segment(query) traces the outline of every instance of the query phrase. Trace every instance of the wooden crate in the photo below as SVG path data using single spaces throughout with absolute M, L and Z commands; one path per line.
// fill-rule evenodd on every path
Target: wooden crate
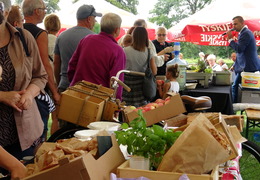
M 181 173 L 171 172 L 153 171 L 136 169 L 133 169 L 129 167 L 129 160 L 121 164 L 117 169 L 117 174 L 119 178 L 137 178 L 142 176 L 148 178 L 152 180 L 160 180 L 158 179 L 165 180 L 179 180 L 180 176 L 184 174 Z M 218 166 L 217 168 L 214 168 L 210 174 L 203 174 L 199 175 L 195 174 L 187 174 L 188 178 L 192 180 L 218 180 L 219 178 Z
M 64 92 L 63 92 L 61 96 L 61 100 L 58 114 L 58 118 L 84 127 L 87 127 L 88 124 L 95 121 L 99 121 L 101 120 L 104 107 L 105 103 L 104 99 L 102 99 L 97 96 L 89 95 L 88 93 L 84 93 L 84 91 L 79 91 L 74 88 L 70 89 L 68 89 Z

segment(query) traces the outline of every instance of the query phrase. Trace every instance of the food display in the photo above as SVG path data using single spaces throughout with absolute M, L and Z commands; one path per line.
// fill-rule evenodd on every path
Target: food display
M 39 172 L 56 166 L 59 164 L 59 160 L 66 158 L 70 160 L 75 159 L 73 158 L 79 157 L 88 153 L 90 153 L 94 155 L 96 155 L 97 149 L 97 140 L 98 139 L 94 138 L 88 141 L 82 141 L 76 138 L 71 138 L 69 139 L 60 140 L 56 143 L 43 143 L 39 149 L 38 150 L 35 156 L 34 162 L 33 164 L 29 164 L 26 166 L 28 171 L 27 172 L 27 176 L 34 174 Z
M 160 98 L 151 103 L 148 103 L 147 105 L 140 107 L 135 108 L 134 106 L 131 106 L 132 109 L 137 112 L 140 108 L 141 109 L 143 113 L 154 109 L 164 105 L 168 104 L 170 100 L 170 97 L 167 97 L 165 100 L 161 99 Z

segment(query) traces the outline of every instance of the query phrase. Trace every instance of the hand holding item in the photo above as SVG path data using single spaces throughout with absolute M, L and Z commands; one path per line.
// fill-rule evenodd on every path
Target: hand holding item
M 164 48 L 164 52 L 166 53 L 170 53 L 175 50 L 174 49 L 172 46 L 171 46 Z
M 223 35 L 227 34 L 228 40 L 233 38 L 233 36 L 232 31 L 236 30 L 233 28 L 231 29 L 225 33 Z
M 34 98 L 30 92 L 26 91 L 22 91 L 23 93 L 21 95 L 20 101 L 16 104 L 18 108 L 22 110 L 26 110 L 31 107 L 33 101 L 33 97 Z
M 0 167 L 2 167 L 7 170 L 11 173 L 11 179 L 20 179 L 25 177 L 26 173 L 26 169 L 24 165 L 14 157 L 10 154 L 3 148 L 0 145 Z
M 167 61 L 169 59 L 170 55 L 166 54 L 164 54 L 164 61 Z
M 25 92 L 23 91 L 8 91 L 6 92 L 0 91 L 0 102 L 4 102 L 3 103 L 12 107 L 16 110 L 20 112 L 23 110 L 21 109 L 17 106 L 17 104 L 21 99 L 21 95 Z

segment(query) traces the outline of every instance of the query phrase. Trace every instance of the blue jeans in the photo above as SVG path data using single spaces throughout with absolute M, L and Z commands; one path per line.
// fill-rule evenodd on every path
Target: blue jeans
M 48 122 L 50 111 L 49 113 L 49 108 L 48 103 L 44 100 L 40 100 L 36 97 L 35 99 L 40 113 L 42 120 L 44 124 L 44 130 L 42 136 L 41 135 L 42 141 L 45 141 L 46 139 L 48 128 Z
M 233 83 L 232 86 L 232 99 L 233 103 L 237 103 L 238 101 L 238 89 L 239 85 L 241 82 L 241 73 L 237 73 Z

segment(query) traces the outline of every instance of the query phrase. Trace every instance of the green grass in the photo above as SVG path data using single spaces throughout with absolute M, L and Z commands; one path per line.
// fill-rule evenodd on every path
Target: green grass
M 52 121 L 51 114 L 48 121 L 48 129 L 47 138 L 48 140 L 51 135 L 50 133 Z

